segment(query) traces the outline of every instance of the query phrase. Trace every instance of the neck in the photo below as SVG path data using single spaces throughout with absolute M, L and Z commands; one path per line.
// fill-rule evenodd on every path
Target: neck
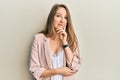
M 60 38 L 59 34 L 54 34 L 56 35 L 51 36 L 52 39 L 57 41 L 61 39 Z
M 59 34 L 54 34 L 56 35 L 53 35 L 50 37 L 52 41 L 53 41 L 57 44 L 55 45 L 61 46 L 62 44 L 61 40 L 60 39 Z

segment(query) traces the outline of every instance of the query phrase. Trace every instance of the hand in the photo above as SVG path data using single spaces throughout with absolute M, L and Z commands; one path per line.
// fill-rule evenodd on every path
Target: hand
M 66 67 L 61 67 L 63 68 L 58 68 L 58 73 L 61 74 L 65 76 L 69 76 L 74 74 L 78 71 L 72 70 L 70 68 Z
M 67 39 L 67 34 L 64 27 L 64 30 L 63 28 L 59 28 L 55 30 L 57 31 L 56 32 L 59 34 L 60 34 L 60 38 L 63 43 L 68 42 L 66 41 Z

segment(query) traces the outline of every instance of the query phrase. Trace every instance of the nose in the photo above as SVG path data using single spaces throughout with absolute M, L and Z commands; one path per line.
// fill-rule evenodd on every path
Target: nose
M 63 23 L 64 22 L 64 18 L 61 17 L 60 22 Z

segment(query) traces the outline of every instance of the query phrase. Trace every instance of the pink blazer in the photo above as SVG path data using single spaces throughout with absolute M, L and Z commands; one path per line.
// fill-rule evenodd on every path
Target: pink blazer
M 53 77 L 49 77 L 43 78 L 42 77 L 40 78 L 41 75 L 43 71 L 49 68 L 50 69 L 52 69 L 52 62 L 51 60 L 49 47 L 48 44 L 49 46 L 48 38 L 43 35 L 42 33 L 38 34 L 35 35 L 32 47 L 30 61 L 30 67 L 29 69 L 30 71 L 33 75 L 35 79 L 40 80 L 53 80 Z M 80 61 L 75 55 L 73 59 L 72 64 L 69 64 L 69 61 L 68 63 L 64 54 L 64 65 L 65 67 L 67 63 L 68 67 L 78 70 L 79 68 Z M 73 76 L 63 76 L 63 80 L 75 80 L 75 75 L 71 75 Z

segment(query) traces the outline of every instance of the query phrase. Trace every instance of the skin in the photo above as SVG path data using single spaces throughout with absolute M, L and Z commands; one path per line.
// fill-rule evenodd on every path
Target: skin
M 60 49 L 61 49 L 62 45 L 68 44 L 67 39 L 67 33 L 65 32 L 67 21 L 66 14 L 66 10 L 64 8 L 60 7 L 60 9 L 59 7 L 54 17 L 53 24 L 52 28 L 53 26 L 55 30 L 55 33 L 57 33 L 53 36 L 49 37 L 50 45 L 49 46 L 51 51 L 56 54 Z M 59 74 L 65 76 L 69 76 L 75 74 L 77 71 L 71 69 L 67 67 L 60 67 L 62 68 L 54 69 L 48 69 L 44 71 L 43 72 L 41 76 L 39 77 L 46 77 L 55 75 Z M 68 47 L 67 46 L 64 50 L 65 52 L 65 56 L 66 54 L 67 59 L 69 62 L 70 63 L 71 63 L 73 58 L 73 54 L 70 48 Z M 55 39 L 52 39 L 52 37 L 55 37 Z
M 57 40 L 57 38 L 61 38 L 59 39 L 63 41 L 61 42 L 65 42 L 67 38 L 67 33 L 65 31 L 67 23 L 67 17 L 66 10 L 63 8 L 58 8 L 58 9 L 54 17 L 53 26 L 55 29 L 57 34 L 55 35 Z

